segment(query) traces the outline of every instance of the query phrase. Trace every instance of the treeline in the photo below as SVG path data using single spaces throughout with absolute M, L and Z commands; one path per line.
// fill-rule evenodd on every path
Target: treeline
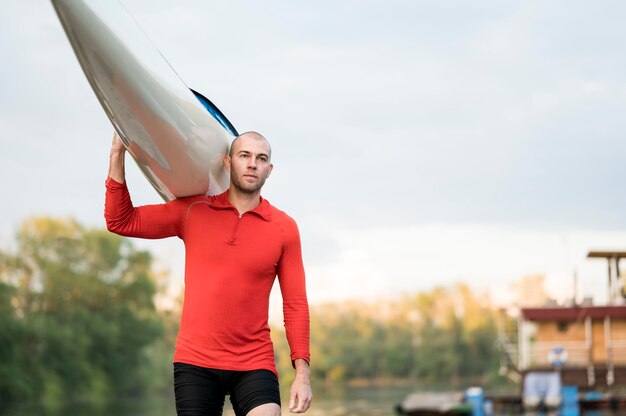
M 70 219 L 35 218 L 25 222 L 17 233 L 14 248 L 0 252 L 0 402 L 91 397 L 108 397 L 171 388 L 171 360 L 181 310 L 159 311 L 154 304 L 160 289 L 150 253 L 135 248 L 131 241 L 112 234 L 103 229 L 87 228 Z M 475 295 L 466 286 L 458 285 L 396 300 L 375 303 L 349 302 L 316 305 L 311 308 L 312 374 L 314 381 L 337 383 L 364 381 L 416 380 L 430 383 L 457 384 L 470 380 L 481 382 L 497 374 L 498 356 L 495 345 L 496 328 L 488 300 Z M 282 328 L 272 328 L 278 365 L 282 380 L 290 381 L 292 372 L 288 349 Z
M 496 346 L 496 329 L 493 310 L 488 300 L 474 295 L 467 286 L 459 285 L 451 288 L 437 288 L 429 292 L 390 301 L 330 303 L 311 307 L 312 367 L 313 378 L 326 383 L 349 382 L 368 382 L 383 383 L 404 380 L 440 385 L 458 386 L 472 382 L 484 384 L 497 377 L 499 355 Z M 288 373 L 290 364 L 288 350 L 282 331 L 276 329 L 275 342 L 281 372 Z
M 152 258 L 148 252 L 135 249 L 129 241 L 99 229 L 87 229 L 74 221 L 39 218 L 26 221 L 16 235 L 16 250 L 0 252 L 0 402 L 5 405 L 18 399 L 21 403 L 44 398 L 69 400 L 86 395 L 103 397 L 120 393 L 138 393 L 148 385 L 155 368 L 150 359 L 151 350 L 165 334 L 165 325 L 156 310 L 153 300 L 157 290 L 152 269 Z

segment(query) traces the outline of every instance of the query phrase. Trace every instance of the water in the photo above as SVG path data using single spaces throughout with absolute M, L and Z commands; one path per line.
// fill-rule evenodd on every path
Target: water
M 114 399 L 106 401 L 90 401 L 67 403 L 51 403 L 44 406 L 38 405 L 25 405 L 5 411 L 0 411 L 0 415 L 5 416 L 117 416 L 175 416 L 175 410 L 173 394 L 169 395 L 131 399 Z M 387 388 L 336 389 L 332 390 L 314 389 L 314 399 L 312 407 L 307 411 L 306 416 L 395 416 L 394 407 L 402 401 L 406 395 L 415 390 L 408 388 Z M 292 415 L 286 408 L 288 401 L 288 393 L 284 392 L 281 398 L 283 402 L 283 416 Z M 235 416 L 227 398 L 225 405 L 224 416 Z M 585 413 L 585 416 L 605 416 L 611 414 L 600 411 Z M 524 415 L 530 416 L 531 412 Z
M 132 399 L 114 399 L 107 401 L 90 401 L 41 405 L 25 405 L 2 412 L 3 416 L 64 416 L 68 415 L 79 416 L 175 416 L 174 395 L 161 396 Z M 306 414 L 310 416 L 391 416 L 395 414 L 394 408 L 411 390 L 407 388 L 375 388 L 341 389 L 325 390 L 327 389 L 314 389 L 314 396 L 313 405 Z M 283 402 L 283 415 L 291 415 L 286 408 L 288 401 L 288 393 L 284 393 L 281 398 Z M 225 406 L 224 416 L 235 416 L 227 398 Z

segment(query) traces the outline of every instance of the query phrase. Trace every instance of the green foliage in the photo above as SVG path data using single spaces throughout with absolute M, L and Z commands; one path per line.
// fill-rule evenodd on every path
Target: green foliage
M 157 311 L 154 304 L 157 288 L 150 253 L 134 249 L 130 241 L 102 230 L 85 228 L 74 221 L 45 218 L 35 218 L 24 222 L 16 237 L 17 247 L 14 252 L 0 252 L 0 402 L 0 406 L 14 401 L 61 398 L 65 401 L 81 396 L 100 397 L 141 392 L 145 389 L 171 389 L 172 371 L 171 358 L 178 329 L 182 299 L 174 311 Z M 374 303 L 348 302 L 318 305 L 311 308 L 312 381 L 335 383 L 362 380 L 412 380 L 448 386 L 470 381 L 476 383 L 495 379 L 498 365 L 494 311 L 490 308 L 488 300 L 474 294 L 465 285 L 441 288 L 392 301 Z M 279 372 L 284 383 L 291 382 L 293 372 L 284 330 L 273 328 L 272 333 Z
M 496 332 L 494 312 L 485 300 L 475 295 L 463 284 L 452 288 L 437 288 L 428 293 L 422 293 L 395 301 L 372 303 L 359 302 L 335 303 L 315 306 L 311 310 L 311 336 L 312 376 L 314 380 L 330 383 L 364 380 L 378 381 L 402 379 L 447 386 L 478 382 L 492 378 L 498 368 L 498 354 L 495 344 Z M 280 372 L 288 374 L 291 370 L 287 346 L 281 331 L 275 329 L 275 344 Z
M 163 334 L 163 325 L 156 311 L 153 299 L 156 291 L 149 253 L 136 250 L 129 241 L 100 229 L 87 229 L 74 221 L 45 218 L 35 218 L 25 222 L 17 234 L 17 248 L 14 253 L 0 252 L 0 396 L 7 401 L 49 398 L 68 399 L 82 395 L 101 396 L 138 391 L 144 382 L 137 368 L 145 359 L 145 349 Z

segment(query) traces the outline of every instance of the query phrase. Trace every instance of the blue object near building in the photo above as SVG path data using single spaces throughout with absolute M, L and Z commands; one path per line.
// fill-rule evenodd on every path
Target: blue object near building
M 559 408 L 562 401 L 561 381 L 560 374 L 555 371 L 530 371 L 524 377 L 522 398 L 524 406 L 527 410 L 536 409 L 543 405 L 550 409 L 555 409 Z
M 466 403 L 470 405 L 472 410 L 472 416 L 491 416 L 488 414 L 486 414 L 484 407 L 484 396 L 483 389 L 479 387 L 471 387 L 466 390 L 465 395 L 465 399 Z
M 560 411 L 560 416 L 579 416 L 580 414 L 578 399 L 578 387 L 574 385 L 566 385 L 562 386 L 561 393 L 562 399 Z

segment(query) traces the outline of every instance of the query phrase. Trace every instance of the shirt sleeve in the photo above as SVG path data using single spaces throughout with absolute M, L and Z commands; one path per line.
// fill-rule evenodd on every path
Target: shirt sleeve
M 283 307 L 284 321 L 287 340 L 290 346 L 292 363 L 299 358 L 303 359 L 310 363 L 310 322 L 305 280 L 305 274 L 302 260 L 300 236 L 296 223 L 290 217 L 285 227 L 285 240 L 281 257 L 278 266 L 278 277 L 283 300 Z
M 105 217 L 107 229 L 112 232 L 123 236 L 153 239 L 176 236 L 184 239 L 184 207 L 178 199 L 161 204 L 134 207 L 125 183 L 121 184 L 108 176 L 105 184 L 106 188 L 104 217 Z

